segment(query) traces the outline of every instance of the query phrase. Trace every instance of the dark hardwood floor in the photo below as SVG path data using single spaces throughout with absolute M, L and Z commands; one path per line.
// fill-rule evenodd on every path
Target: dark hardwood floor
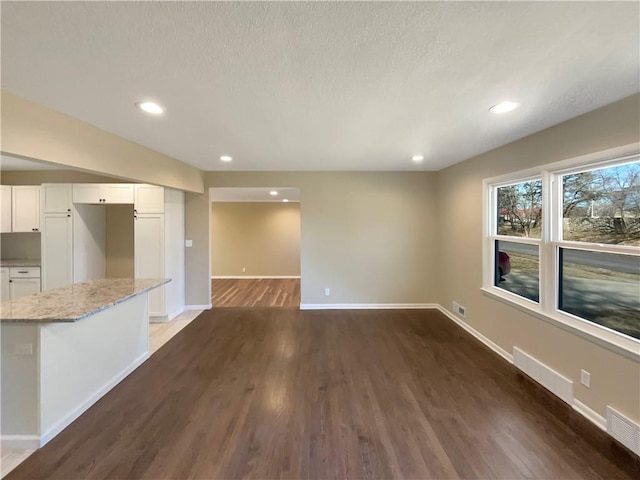
M 212 307 L 300 307 L 300 279 L 212 279 Z
M 67 429 L 9 474 L 7 479 L 123 479 L 338 478 L 342 479 L 439 478 L 548 478 L 571 479 L 598 478 L 640 478 L 640 462 L 576 412 L 531 381 L 436 311 L 301 311 L 294 309 L 214 309 L 202 314 Z

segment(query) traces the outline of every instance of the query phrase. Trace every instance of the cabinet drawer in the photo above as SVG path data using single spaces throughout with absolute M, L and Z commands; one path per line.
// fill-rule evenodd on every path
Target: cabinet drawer
M 17 267 L 11 267 L 9 270 L 9 276 L 12 278 L 40 278 L 40 267 L 23 267 L 25 268 Z

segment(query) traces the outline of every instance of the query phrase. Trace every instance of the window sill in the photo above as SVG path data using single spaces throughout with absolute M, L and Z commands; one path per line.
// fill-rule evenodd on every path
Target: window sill
M 481 290 L 485 295 L 533 316 L 609 350 L 615 353 L 636 361 L 640 360 L 640 341 L 624 336 L 609 329 L 569 315 L 558 312 L 551 313 L 543 312 L 540 305 L 502 290 L 495 287 L 482 287 Z

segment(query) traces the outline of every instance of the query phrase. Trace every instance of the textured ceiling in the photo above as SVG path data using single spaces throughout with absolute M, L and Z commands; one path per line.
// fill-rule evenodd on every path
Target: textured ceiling
M 639 91 L 639 2 L 401 2 L 381 3 L 343 2 L 294 3 L 278 2 L 2 2 L 2 88 L 206 170 L 436 170 L 489 150 Z M 134 102 L 153 98 L 167 108 L 162 118 L 150 118 L 134 108 Z M 504 99 L 520 100 L 522 107 L 510 114 L 495 116 L 487 108 Z M 424 153 L 425 161 L 417 166 L 408 159 L 413 153 Z M 233 155 L 234 161 L 226 165 L 217 159 L 222 154 Z

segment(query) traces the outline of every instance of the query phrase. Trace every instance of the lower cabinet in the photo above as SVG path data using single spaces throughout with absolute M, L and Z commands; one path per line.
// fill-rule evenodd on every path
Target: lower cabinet
M 9 278 L 9 267 L 2 267 L 0 270 L 0 301 L 5 301 L 10 299 Z
M 1 275 L 1 289 L 2 301 L 9 300 L 14 300 L 21 297 L 41 292 L 40 268 L 36 267 L 4 267 L 0 269 Z

